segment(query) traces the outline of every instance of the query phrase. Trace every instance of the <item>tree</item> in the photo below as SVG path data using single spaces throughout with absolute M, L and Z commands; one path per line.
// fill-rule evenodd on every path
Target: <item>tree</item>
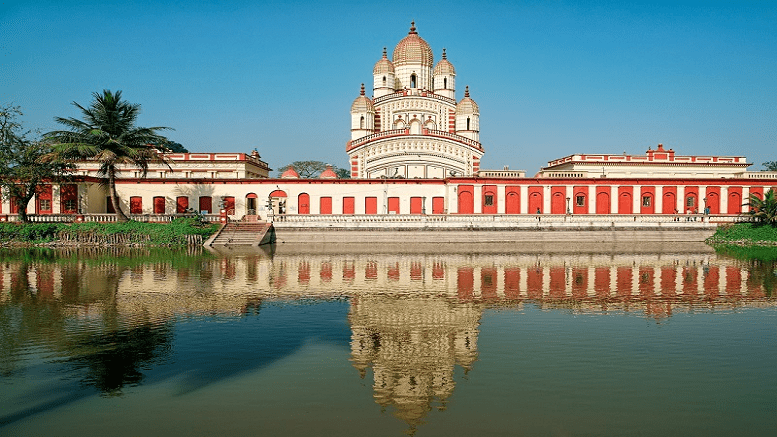
M 753 218 L 755 220 L 759 222 L 773 225 L 777 225 L 777 197 L 773 188 L 764 193 L 763 199 L 759 198 L 756 194 L 750 194 L 748 203 L 745 204 L 750 206 L 750 211 L 748 212 Z
M 321 161 L 295 161 L 288 165 L 281 166 L 278 171 L 279 176 L 291 166 L 292 166 L 302 179 L 309 179 L 318 177 L 329 165 Z M 333 166 L 331 167 L 340 179 L 350 178 L 350 171 Z
M 189 153 L 189 152 L 182 144 L 172 141 L 168 140 L 161 145 L 163 149 L 165 149 L 171 153 Z
M 765 171 L 777 171 L 777 161 L 768 161 L 761 164 L 765 167 Z
M 22 125 L 17 119 L 23 115 L 19 107 L 6 104 L 0 107 L 0 167 L 2 174 L 0 185 L 5 188 L 5 194 L 15 205 L 23 222 L 28 222 L 27 207 L 30 201 L 44 183 L 60 178 L 72 170 L 72 164 L 56 158 L 52 153 L 50 145 L 31 138 L 31 131 L 25 131 Z
M 108 187 L 111 201 L 116 212 L 118 221 L 125 222 L 129 220 L 121 207 L 115 184 L 117 166 L 121 164 L 129 164 L 138 168 L 145 178 L 149 163 L 156 162 L 168 163 L 162 154 L 164 151 L 160 144 L 166 144 L 167 139 L 156 132 L 170 128 L 165 127 L 139 127 L 135 126 L 140 110 L 140 105 L 126 102 L 121 99 L 121 91 L 103 90 L 102 94 L 94 91 L 92 103 L 87 109 L 76 102 L 72 104 L 81 110 L 84 119 L 55 117 L 55 120 L 70 130 L 48 132 L 44 137 L 54 144 L 54 148 L 58 155 L 68 160 L 90 160 L 100 163 L 99 173 Z

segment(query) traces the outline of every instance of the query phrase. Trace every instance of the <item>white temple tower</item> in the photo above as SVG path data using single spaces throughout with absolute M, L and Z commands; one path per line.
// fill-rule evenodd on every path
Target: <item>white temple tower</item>
M 444 50 L 440 61 L 435 65 L 432 49 L 426 41 L 420 37 L 413 22 L 407 35 L 397 44 L 389 61 L 385 47 L 382 56 L 373 67 L 373 98 L 366 97 L 363 85 L 359 96 L 355 99 L 351 108 L 351 140 L 345 145 L 351 164 L 351 177 L 356 178 L 440 178 L 474 175 L 478 170 L 484 151 L 479 141 L 479 109 L 467 90 L 463 99 L 457 103 L 455 96 L 455 69 Z

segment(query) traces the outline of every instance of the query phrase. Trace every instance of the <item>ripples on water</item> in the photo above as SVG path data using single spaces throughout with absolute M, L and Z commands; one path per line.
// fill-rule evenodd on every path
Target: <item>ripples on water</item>
M 288 251 L 221 254 L 146 250 L 68 251 L 3 251 L 0 259 L 0 434 L 104 434 L 98 418 L 112 423 L 109 434 L 204 434 L 335 435 L 349 434 L 398 435 L 548 434 L 553 435 L 771 435 L 777 425 L 775 391 L 775 266 L 773 261 L 743 261 L 702 250 L 683 253 L 511 253 L 489 254 L 423 253 L 415 254 L 347 252 Z

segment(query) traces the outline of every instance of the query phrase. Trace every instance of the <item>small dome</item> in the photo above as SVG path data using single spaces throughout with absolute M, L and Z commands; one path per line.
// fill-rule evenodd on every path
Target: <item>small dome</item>
M 396 72 L 393 64 L 387 57 L 387 52 L 384 46 L 382 59 L 379 60 L 375 65 L 373 70 L 373 74 L 376 75 L 390 73 L 392 74 Z
M 456 111 L 457 115 L 466 114 L 479 114 L 479 110 L 478 106 L 474 100 L 470 98 L 469 94 L 468 85 L 465 89 L 465 95 L 463 99 L 458 103 L 456 107 Z
M 337 179 L 337 175 L 333 170 L 333 169 L 331 165 L 327 165 L 325 170 L 320 174 L 319 178 L 324 179 Z
M 447 59 L 446 52 L 444 48 L 442 54 L 442 59 L 438 62 L 433 71 L 433 75 L 437 76 L 438 75 L 456 75 L 455 70 L 453 66 Z
M 351 113 L 375 112 L 373 103 L 371 99 L 365 96 L 365 91 L 364 84 L 361 84 L 361 88 L 360 95 L 354 101 L 351 108 Z
M 394 50 L 392 58 L 394 65 L 404 65 L 410 63 L 415 63 L 419 62 L 425 66 L 432 67 L 433 63 L 433 54 L 429 44 L 418 35 L 413 21 L 411 27 L 407 36 L 398 43 Z
M 285 179 L 289 179 L 293 178 L 298 179 L 300 178 L 299 174 L 294 170 L 293 166 L 289 165 L 287 169 L 282 173 L 281 178 Z

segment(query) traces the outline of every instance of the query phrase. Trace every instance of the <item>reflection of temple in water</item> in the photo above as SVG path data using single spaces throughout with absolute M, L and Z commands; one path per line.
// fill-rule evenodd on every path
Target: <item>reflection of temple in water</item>
M 22 289 L 39 297 L 98 303 L 106 293 L 113 295 L 119 312 L 143 312 L 148 315 L 169 316 L 177 314 L 243 314 L 262 299 L 333 298 L 345 296 L 441 297 L 463 303 L 485 303 L 489 306 L 512 305 L 530 301 L 546 308 L 568 308 L 578 311 L 641 310 L 651 317 L 666 317 L 679 308 L 735 306 L 758 304 L 773 293 L 773 286 L 746 263 L 705 253 L 693 254 L 535 254 L 468 255 L 444 254 L 331 255 L 295 254 L 268 256 L 257 254 L 217 258 L 193 258 L 172 264 L 166 261 L 138 262 L 131 265 L 116 262 L 30 263 L 21 264 L 8 261 L 0 266 L 0 303 Z
M 265 300 L 324 299 L 347 297 L 350 301 L 351 361 L 364 378 L 372 369 L 374 400 L 410 425 L 412 431 L 433 409 L 444 409 L 455 387 L 456 366 L 469 371 L 477 357 L 478 324 L 484 309 L 509 309 L 530 303 L 544 309 L 584 312 L 632 311 L 660 320 L 679 311 L 775 305 L 774 263 L 750 264 L 706 252 L 678 254 L 519 254 L 299 254 L 246 254 L 230 257 L 190 256 L 158 256 L 117 254 L 99 259 L 74 257 L 59 262 L 17 260 L 7 256 L 0 265 L 0 306 L 16 301 L 57 302 L 63 316 L 114 325 L 118 319 L 128 328 L 162 326 L 179 315 L 202 315 L 230 317 L 258 314 Z
M 394 407 L 396 416 L 405 421 L 412 427 L 418 425 L 432 408 L 445 409 L 446 402 L 455 387 L 454 366 L 458 365 L 468 371 L 477 356 L 478 323 L 482 312 L 481 305 L 470 302 L 461 303 L 444 297 L 426 296 L 410 296 L 400 299 L 384 296 L 361 296 L 352 299 L 349 320 L 352 331 L 351 347 L 353 364 L 364 378 L 368 367 L 372 367 L 374 396 L 377 403 L 384 407 Z

